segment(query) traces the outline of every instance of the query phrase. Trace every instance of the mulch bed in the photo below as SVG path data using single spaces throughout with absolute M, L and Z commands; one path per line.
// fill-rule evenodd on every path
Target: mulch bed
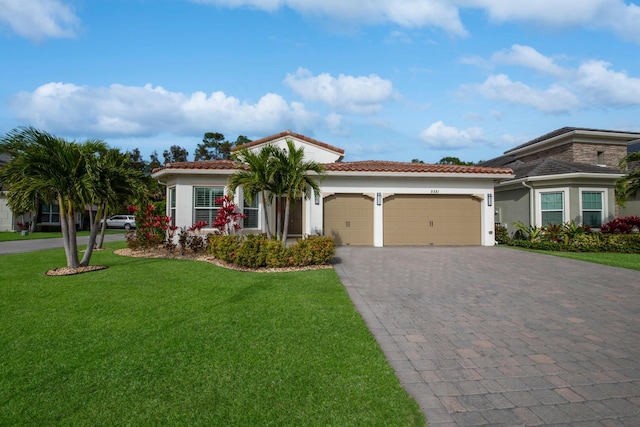
M 88 266 L 74 268 L 62 267 L 50 270 L 45 273 L 48 276 L 66 276 L 80 274 L 88 272 L 102 270 L 108 268 L 108 266 L 102 265 L 92 265 Z
M 163 249 L 151 251 L 131 250 L 133 249 L 126 248 L 113 251 L 117 255 L 134 257 L 151 258 L 178 259 L 187 259 L 207 262 L 215 265 L 219 267 L 230 269 L 238 271 L 264 273 L 303 271 L 323 269 L 333 269 L 332 265 L 316 265 L 300 267 L 272 268 L 250 268 L 237 266 L 207 255 L 188 253 L 184 255 L 177 253 L 170 253 Z

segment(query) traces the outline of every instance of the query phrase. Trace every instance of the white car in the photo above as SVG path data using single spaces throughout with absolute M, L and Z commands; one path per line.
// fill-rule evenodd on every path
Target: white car
M 136 227 L 135 217 L 132 215 L 114 215 L 106 220 L 107 226 L 109 228 L 119 228 L 127 230 L 131 229 Z

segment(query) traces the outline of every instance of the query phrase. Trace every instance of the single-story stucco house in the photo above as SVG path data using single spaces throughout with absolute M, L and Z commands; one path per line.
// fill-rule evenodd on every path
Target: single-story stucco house
M 495 213 L 496 223 L 506 226 L 510 233 L 515 232 L 514 221 L 541 227 L 550 224 L 561 224 L 573 221 L 577 224 L 585 224 L 595 228 L 619 216 L 640 215 L 640 199 L 631 199 L 623 210 L 616 204 L 614 187 L 615 181 L 625 174 L 617 166 L 640 137 L 640 133 L 610 130 L 564 127 L 527 142 L 505 152 L 503 156 L 483 162 L 483 166 L 511 168 L 514 175 L 498 183 L 495 188 Z
M 344 150 L 303 135 L 286 131 L 247 144 L 235 149 L 261 150 L 267 143 L 286 149 L 286 141 L 290 140 L 298 147 L 303 147 L 306 159 L 323 163 L 328 175 L 320 184 L 321 195 L 305 200 L 299 199 L 292 210 L 288 233 L 293 236 L 318 235 L 332 236 L 338 245 L 359 245 L 379 247 L 393 245 L 494 245 L 494 184 L 513 177 L 511 168 L 410 163 L 387 161 L 369 161 L 343 162 Z M 226 194 L 229 177 L 238 170 L 232 161 L 218 160 L 214 161 L 181 162 L 166 164 L 151 175 L 167 187 L 167 214 L 171 216 L 177 226 L 187 227 L 201 220 L 211 223 L 217 214 L 216 198 Z M 235 201 L 246 215 L 243 232 L 266 232 L 263 217 L 263 209 L 269 209 L 271 219 L 275 218 L 275 203 L 263 207 L 258 197 L 251 204 L 245 203 L 241 187 L 234 195 Z

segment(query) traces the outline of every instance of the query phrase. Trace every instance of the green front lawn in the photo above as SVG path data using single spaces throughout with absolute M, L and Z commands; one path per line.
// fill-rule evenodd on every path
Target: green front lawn
M 198 261 L 128 258 L 115 255 L 109 250 L 93 254 L 92 263 L 109 265 L 107 270 L 66 277 L 46 277 L 44 271 L 64 265 L 64 253 L 61 249 L 0 257 L 0 425 L 208 425 L 232 426 L 269 425 L 400 426 L 424 425 L 424 419 L 415 401 L 404 391 L 333 270 L 265 274 L 236 272 Z M 124 247 L 120 241 L 106 247 Z
M 640 270 L 640 254 L 614 253 L 584 252 L 568 252 L 546 251 L 531 251 L 534 252 L 578 260 L 595 263 L 611 266 L 631 269 Z
M 26 236 L 22 236 L 20 232 L 0 232 L 0 242 L 8 241 L 23 240 L 39 239 L 54 238 L 61 238 L 62 236 L 61 232 L 40 232 L 30 233 Z M 104 234 L 122 234 L 125 232 L 122 230 L 106 230 Z M 76 232 L 78 236 L 89 236 L 90 231 L 86 230 Z

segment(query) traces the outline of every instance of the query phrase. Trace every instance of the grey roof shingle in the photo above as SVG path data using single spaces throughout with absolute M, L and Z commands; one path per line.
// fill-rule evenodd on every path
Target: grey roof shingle
M 553 131 L 534 139 L 524 143 L 509 150 L 504 153 L 507 154 L 520 149 L 561 135 L 567 133 L 575 131 L 585 131 L 598 132 L 619 133 L 624 131 L 611 130 L 597 129 L 592 128 L 570 127 L 564 127 Z M 624 132 L 630 134 L 636 134 L 640 135 L 640 133 L 634 132 Z

